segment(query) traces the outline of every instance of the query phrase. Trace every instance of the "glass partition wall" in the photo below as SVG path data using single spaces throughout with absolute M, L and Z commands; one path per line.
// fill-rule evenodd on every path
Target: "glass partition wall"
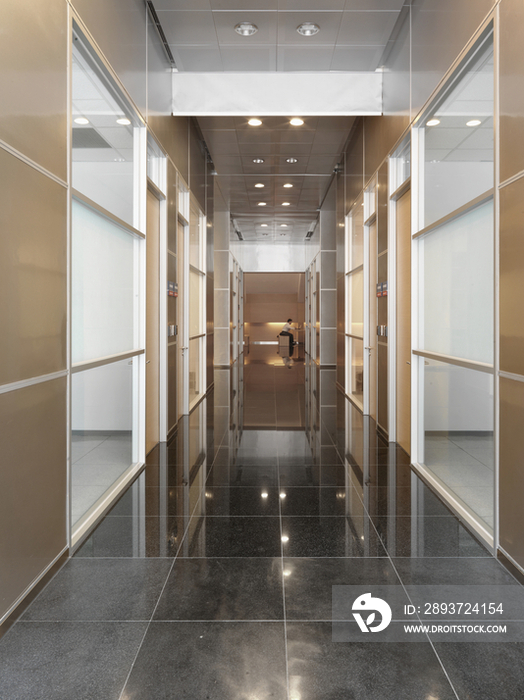
M 494 147 L 493 132 L 494 100 L 493 39 L 491 33 L 481 39 L 437 99 L 423 115 L 413 132 L 415 181 L 418 189 L 413 212 L 414 300 L 413 398 L 416 402 L 418 423 L 412 443 L 412 457 L 426 475 L 455 505 L 486 540 L 493 534 L 495 473 L 493 450 L 494 416 Z
M 74 28 L 72 53 L 72 171 L 71 242 L 71 507 L 72 541 L 74 545 L 118 490 L 120 484 L 138 469 L 144 458 L 143 430 L 144 338 L 143 288 L 144 284 L 144 228 L 139 193 L 141 165 L 145 163 L 146 143 L 144 126 L 111 79 L 108 72 L 79 31 Z

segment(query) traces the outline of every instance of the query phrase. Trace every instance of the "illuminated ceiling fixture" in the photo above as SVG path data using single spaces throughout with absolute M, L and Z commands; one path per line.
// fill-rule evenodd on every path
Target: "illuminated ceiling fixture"
M 290 206 L 290 202 L 284 202 L 283 201 L 282 206 Z
M 116 120 L 117 124 L 122 125 L 130 125 L 131 123 L 131 121 L 127 118 L 123 117 L 125 118 L 120 118 Z
M 294 164 L 298 162 L 298 159 L 297 159 L 293 157 L 289 157 L 291 158 L 287 158 L 286 161 L 287 163 Z
M 239 22 L 234 28 L 236 32 L 242 36 L 251 36 L 258 31 L 258 27 L 254 24 L 250 22 Z
M 303 36 L 311 36 L 316 35 L 320 31 L 320 27 L 316 24 L 311 22 L 304 22 L 298 26 L 296 31 Z
M 469 121 L 465 124 L 469 127 L 473 127 L 478 126 L 481 124 L 481 120 L 475 119 Z
M 264 223 L 260 225 L 262 226 L 260 227 L 268 227 L 268 224 Z
M 426 126 L 435 126 L 439 124 L 440 124 L 440 120 L 435 118 L 431 119 L 426 123 Z
M 262 122 L 260 119 L 256 118 L 251 118 L 250 120 L 249 118 L 248 124 L 252 126 L 259 126 L 263 123 Z
M 300 126 L 304 124 L 304 122 L 302 119 L 298 118 L 293 118 L 290 120 L 290 124 L 294 126 Z
M 286 224 L 282 224 L 279 226 L 284 227 L 288 227 L 288 225 Z
M 289 183 L 287 183 L 282 186 L 285 188 L 292 188 L 293 186 L 293 184 Z
M 253 162 L 257 164 L 261 164 L 265 162 L 263 158 L 255 158 L 254 157 Z
M 263 188 L 266 186 L 262 183 L 256 183 L 255 186 L 255 188 Z
M 259 201 L 258 206 L 266 206 L 267 203 L 265 202 L 260 202 Z
M 74 121 L 76 124 L 85 125 L 89 124 L 89 120 L 87 118 L 83 117 L 77 117 L 79 118 L 75 118 Z

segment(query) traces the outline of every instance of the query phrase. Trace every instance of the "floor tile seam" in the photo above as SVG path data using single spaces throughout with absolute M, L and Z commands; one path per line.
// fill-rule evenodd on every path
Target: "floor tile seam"
M 285 658 L 286 680 L 286 695 L 289 700 L 290 693 L 289 672 L 289 659 L 287 639 L 287 623 L 286 600 L 285 573 L 284 564 L 285 555 L 284 550 L 284 543 L 282 539 L 283 535 L 282 508 L 282 499 L 279 498 L 280 529 L 281 535 L 281 572 L 283 616 L 284 630 L 284 650 Z M 279 481 L 280 486 L 280 468 L 278 473 Z
M 118 696 L 118 700 L 125 700 L 125 690 L 129 680 L 132 672 L 144 643 L 146 637 L 148 632 L 151 625 L 151 620 L 146 623 L 146 627 L 139 644 L 136 652 L 132 661 L 130 665 L 129 670 L 124 680 L 122 685 L 121 690 Z

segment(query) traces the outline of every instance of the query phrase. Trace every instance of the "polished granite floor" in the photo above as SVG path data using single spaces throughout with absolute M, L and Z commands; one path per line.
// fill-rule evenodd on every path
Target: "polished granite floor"
M 332 585 L 401 586 L 439 584 L 513 586 L 520 595 L 523 588 L 447 509 L 410 469 L 408 456 L 397 446 L 382 442 L 370 421 L 362 416 L 336 391 L 333 372 L 296 361 L 291 369 L 256 365 L 216 371 L 214 392 L 183 422 L 171 444 L 158 446 L 148 457 L 146 468 L 89 537 L 0 642 L 0 699 L 5 700 L 306 700 L 515 700 L 524 698 L 524 643 L 441 643 L 429 639 L 413 643 L 332 642 Z M 298 395 L 304 397 L 300 412 L 295 408 Z M 244 423 L 244 406 L 248 406 L 249 424 Z

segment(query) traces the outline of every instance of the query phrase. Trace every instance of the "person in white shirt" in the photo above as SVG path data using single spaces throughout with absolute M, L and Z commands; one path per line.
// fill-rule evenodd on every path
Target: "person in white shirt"
M 283 327 L 280 333 L 281 336 L 289 336 L 289 342 L 290 352 L 292 352 L 294 344 L 294 337 L 291 331 L 293 330 L 292 323 L 292 319 L 288 319 L 286 323 Z

